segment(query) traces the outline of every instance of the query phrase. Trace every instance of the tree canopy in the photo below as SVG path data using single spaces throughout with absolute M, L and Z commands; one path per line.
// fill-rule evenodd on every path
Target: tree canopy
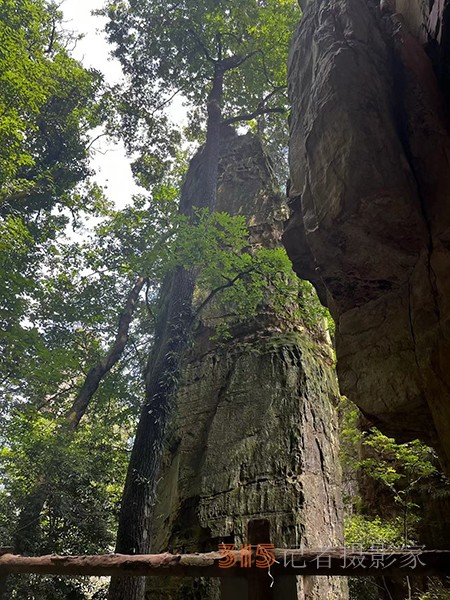
M 127 79 L 126 87 L 118 90 L 118 107 L 123 119 L 122 133 L 129 147 L 140 152 L 142 156 L 135 169 L 159 171 L 157 166 L 166 160 L 168 151 L 173 150 L 178 141 L 177 133 L 170 129 L 166 109 L 178 93 L 190 109 L 190 136 L 198 141 L 204 139 L 205 132 L 207 102 L 218 66 L 222 65 L 224 76 L 222 109 L 224 120 L 250 120 L 262 115 L 285 113 L 288 107 L 286 93 L 287 50 L 290 38 L 301 13 L 295 0 L 196 1 L 190 0 L 166 4 L 152 1 L 135 1 L 109 2 L 102 12 L 109 19 L 106 30 L 114 49 L 113 53 L 120 61 Z
M 89 151 L 89 131 L 101 122 L 104 108 L 101 93 L 101 78 L 99 74 L 85 69 L 69 55 L 64 46 L 68 41 L 61 30 L 61 14 L 54 6 L 38 0 L 4 0 L 0 5 L 0 236 L 0 274 L 2 281 L 2 296 L 0 306 L 0 321 L 4 329 L 17 332 L 26 314 L 27 295 L 32 295 L 36 287 L 36 270 L 51 249 L 51 243 L 82 211 L 87 214 L 97 214 L 104 205 L 102 194 L 90 180 Z
M 74 210 L 94 205 L 87 195 L 83 198 L 73 192 L 76 184 L 86 179 L 90 173 L 88 159 L 89 131 L 102 121 L 102 103 L 100 98 L 101 78 L 99 73 L 87 70 L 69 56 L 65 46 L 69 41 L 61 31 L 61 14 L 54 5 L 35 0 L 3 0 L 0 6 L 0 80 L 1 84 L 0 99 L 0 132 L 2 143 L 0 158 L 1 214 L 18 213 L 23 217 L 27 216 L 29 226 L 40 210 L 40 221 L 56 205 Z

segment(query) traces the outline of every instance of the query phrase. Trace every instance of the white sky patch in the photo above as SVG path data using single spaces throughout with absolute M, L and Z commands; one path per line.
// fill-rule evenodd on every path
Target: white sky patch
M 121 67 L 118 61 L 109 56 L 110 48 L 103 30 L 106 19 L 101 17 L 92 15 L 92 11 L 102 8 L 105 0 L 65 0 L 61 7 L 64 14 L 64 25 L 67 30 L 83 34 L 84 38 L 78 42 L 71 54 L 87 68 L 94 68 L 103 73 L 107 82 L 111 84 L 119 82 L 122 77 Z M 93 145 L 94 152 L 92 162 L 92 166 L 96 173 L 95 179 L 105 190 L 107 197 L 113 201 L 118 209 L 127 204 L 131 203 L 132 195 L 144 191 L 135 184 L 132 175 L 130 165 L 130 160 L 126 155 L 123 143 L 111 143 L 100 137 Z

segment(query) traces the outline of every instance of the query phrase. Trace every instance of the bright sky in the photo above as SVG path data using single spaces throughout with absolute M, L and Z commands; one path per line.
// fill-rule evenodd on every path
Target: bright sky
M 118 61 L 109 59 L 109 48 L 102 30 L 105 19 L 91 15 L 92 11 L 100 8 L 105 4 L 104 0 L 65 0 L 60 8 L 64 11 L 65 25 L 67 29 L 86 35 L 77 45 L 72 54 L 86 66 L 95 68 L 104 74 L 108 82 L 113 83 L 119 81 L 121 77 L 121 69 Z M 105 186 L 107 195 L 119 207 L 131 201 L 132 194 L 137 193 L 140 188 L 134 183 L 129 162 L 125 154 L 123 145 L 109 144 L 101 139 L 93 144 L 96 151 L 93 162 L 93 166 L 97 173 L 97 180 L 100 185 Z

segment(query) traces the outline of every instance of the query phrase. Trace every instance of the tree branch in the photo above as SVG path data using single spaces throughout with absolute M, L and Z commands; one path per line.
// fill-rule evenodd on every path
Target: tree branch
M 176 95 L 183 91 L 183 87 L 180 87 L 175 90 L 168 98 L 163 101 L 152 110 L 151 115 L 152 116 L 172 101 Z
M 48 47 L 45 51 L 45 54 L 51 54 L 54 44 L 56 32 L 56 25 L 55 21 L 53 21 L 52 30 L 50 39 Z
M 0 573 L 23 573 L 48 574 L 68 576 L 93 576 L 132 577 L 165 576 L 182 577 L 242 577 L 249 573 L 257 573 L 268 578 L 268 566 L 258 565 L 258 545 L 252 545 L 250 549 L 230 550 L 186 555 L 159 554 L 129 555 L 117 554 L 86 556 L 23 556 L 6 553 L 0 556 Z M 292 575 L 339 576 L 383 577 L 385 575 L 400 577 L 412 572 L 416 575 L 443 575 L 447 573 L 450 560 L 450 550 L 401 549 L 397 550 L 355 551 L 348 548 L 316 549 L 294 549 L 272 548 L 265 555 L 274 561 L 270 568 L 274 577 Z M 226 557 L 232 558 L 232 564 L 225 568 Z
M 283 85 L 281 86 L 275 86 L 272 91 L 265 96 L 258 104 L 258 108 L 262 107 L 267 104 L 268 101 L 274 96 L 280 92 L 287 89 L 287 85 Z
M 253 119 L 264 114 L 278 113 L 282 114 L 288 110 L 283 107 L 266 107 L 267 102 L 277 94 L 286 88 L 286 86 L 277 86 L 261 100 L 258 104 L 256 109 L 250 113 L 245 113 L 241 115 L 238 115 L 222 122 L 224 125 L 228 125 L 234 123 L 242 121 L 248 121 Z
M 258 116 L 266 114 L 275 114 L 273 113 L 282 114 L 288 111 L 283 107 L 274 107 L 272 108 L 263 108 L 257 109 L 251 113 L 247 113 L 239 115 L 226 120 L 221 123 L 224 125 L 229 125 L 237 122 L 244 121 L 248 121 L 252 120 Z
M 119 319 L 118 329 L 116 337 L 106 356 L 95 366 L 90 370 L 67 416 L 69 429 L 73 431 L 78 425 L 85 412 L 92 397 L 98 388 L 101 381 L 105 374 L 114 366 L 121 356 L 125 347 L 128 337 L 129 327 L 135 307 L 140 292 L 147 279 L 141 275 L 136 281 L 132 289 L 129 294 L 125 307 Z
M 218 61 L 212 57 L 209 53 L 209 51 L 202 41 L 198 36 L 195 31 L 191 30 L 193 29 L 188 29 L 187 31 L 196 41 L 199 46 L 203 52 L 207 60 L 213 64 L 217 64 Z
M 246 271 L 242 272 L 237 275 L 232 279 L 231 279 L 225 284 L 216 288 L 210 292 L 206 298 L 199 306 L 195 312 L 194 317 L 196 318 L 199 314 L 212 299 L 220 292 L 227 288 L 231 287 L 240 279 L 254 270 L 253 268 Z
M 89 150 L 96 141 L 103 137 L 107 136 L 109 134 L 105 132 L 102 132 L 91 140 L 87 146 L 86 150 Z
M 244 56 L 238 55 L 233 55 L 222 60 L 218 63 L 224 73 L 225 72 L 237 68 L 260 51 L 256 50 Z
M 259 52 L 261 56 L 263 69 L 266 80 L 272 87 L 276 87 L 274 83 L 271 79 L 268 72 L 267 66 L 265 60 L 265 56 L 264 52 L 260 49 Z

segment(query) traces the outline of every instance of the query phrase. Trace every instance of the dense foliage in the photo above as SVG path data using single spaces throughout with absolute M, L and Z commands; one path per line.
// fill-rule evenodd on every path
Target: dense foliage
M 0 6 L 0 272 L 1 283 L 0 314 L 1 445 L 0 532 L 2 543 L 10 543 L 18 533 L 17 526 L 23 504 L 45 475 L 48 485 L 44 507 L 38 517 L 22 525 L 22 536 L 27 539 L 29 550 L 38 553 L 60 551 L 76 553 L 110 548 L 114 536 L 116 511 L 127 460 L 126 445 L 133 420 L 133 399 L 139 392 L 132 379 L 120 378 L 118 370 L 103 386 L 90 415 L 73 437 L 59 432 L 75 392 L 90 366 L 104 351 L 109 330 L 114 329 L 123 299 L 123 289 L 105 278 L 100 286 L 79 245 L 63 239 L 67 228 L 79 228 L 82 219 L 107 213 L 107 204 L 102 194 L 90 178 L 90 131 L 102 122 L 107 110 L 101 76 L 73 60 L 65 47 L 73 41 L 62 29 L 62 13 L 53 5 L 40 0 L 1 1 Z M 82 597 L 87 584 L 52 579 L 20 578 L 9 595 L 16 598 Z M 100 313 L 104 300 L 111 310 Z
M 104 209 L 104 201 L 100 192 L 89 180 L 89 130 L 100 122 L 102 113 L 101 79 L 98 73 L 88 71 L 70 57 L 64 47 L 67 40 L 61 32 L 61 15 L 54 6 L 35 0 L 12 1 L 4 0 L 0 5 L 0 227 L 0 276 L 3 284 L 0 305 L 0 321 L 3 334 L 0 342 L 1 370 L 10 385 L 22 388 L 24 376 L 31 386 L 40 378 L 25 375 L 24 371 L 33 369 L 32 363 L 41 352 L 51 352 L 40 332 L 35 328 L 25 325 L 31 318 L 30 306 L 46 292 L 45 287 L 36 277 L 36 272 L 54 250 L 53 243 L 70 222 L 74 223 L 82 212 L 93 215 Z M 30 361 L 22 359 L 25 352 Z
M 388 547 L 397 547 L 414 545 L 420 542 L 416 526 L 420 517 L 420 506 L 417 504 L 420 490 L 427 489 L 432 478 L 439 475 L 436 455 L 432 449 L 418 440 L 401 444 L 381 433 L 375 426 L 364 431 L 361 425 L 358 409 L 343 398 L 341 410 L 343 415 L 341 437 L 344 468 L 348 476 L 354 477 L 349 490 L 369 490 L 384 496 L 384 503 L 379 498 L 379 506 L 371 508 L 363 501 L 358 493 L 349 493 L 346 499 L 348 507 L 347 530 L 347 543 L 367 548 L 373 545 L 382 544 Z M 379 513 L 384 506 L 384 514 Z
M 70 213 L 74 216 L 81 211 L 97 212 L 101 199 L 97 190 L 89 185 L 88 178 L 90 174 L 88 156 L 89 130 L 101 122 L 105 109 L 101 96 L 101 78 L 99 74 L 85 69 L 69 56 L 64 46 L 67 40 L 61 31 L 61 14 L 54 6 L 38 0 L 2 0 L 0 7 L 0 140 L 0 205 L 2 249 L 1 278 L 10 276 L 10 300 L 13 304 L 14 284 L 22 281 L 34 268 L 42 255 L 42 244 L 55 236 L 68 221 Z M 16 312 L 21 307 L 14 303 L 10 311 Z M 84 189 L 76 184 L 84 183 Z
M 214 304 L 216 339 L 225 341 L 235 323 L 253 319 L 262 309 L 274 311 L 281 319 L 294 319 L 313 334 L 323 334 L 324 311 L 309 284 L 297 280 L 283 249 L 250 248 L 246 219 L 199 208 L 192 217 L 179 211 L 182 184 L 189 162 L 187 152 L 180 150 L 182 138 L 197 146 L 204 141 L 207 102 L 219 62 L 224 68 L 222 124 L 249 123 L 251 128 L 284 151 L 286 109 L 286 60 L 289 38 L 300 15 L 295 0 L 228 2 L 182 2 L 166 5 L 154 2 L 109 2 L 104 12 L 109 16 L 108 35 L 123 66 L 127 84 L 120 89 L 108 90 L 99 73 L 84 68 L 69 55 L 73 37 L 63 30 L 61 10 L 45 0 L 0 0 L 0 415 L 3 425 L 0 435 L 0 540 L 28 553 L 96 553 L 113 549 L 120 501 L 139 409 L 143 401 L 144 375 L 161 307 L 160 290 L 169 273 L 181 268 L 198 274 L 192 306 L 195 326 Z M 92 131 L 98 125 L 123 138 L 134 157 L 133 173 L 146 192 L 131 199 L 126 207 L 116 211 L 93 181 L 90 158 Z M 103 598 L 90 580 L 18 577 L 8 591 L 10 599 Z M 189 130 L 175 129 L 164 110 L 178 92 L 190 106 Z M 94 370 L 102 372 L 74 422 L 71 415 Z M 139 279 L 143 281 L 131 310 L 130 294 Z M 124 342 L 112 360 L 108 361 L 121 335 Z
M 365 423 L 358 409 L 344 397 L 340 405 L 341 425 L 341 457 L 344 474 L 345 530 L 345 544 L 358 549 L 375 549 L 406 548 L 423 545 L 423 532 L 431 527 L 424 514 L 424 502 L 430 502 L 430 498 L 448 497 L 450 493 L 450 484 L 442 473 L 434 450 L 418 440 L 402 444 L 383 434 L 376 428 Z M 408 597 L 407 585 L 417 590 L 412 597 L 416 600 L 447 598 L 449 593 L 439 580 L 418 577 L 416 581 L 405 581 L 404 597 Z M 350 597 L 359 600 L 375 600 L 380 597 L 378 589 L 380 583 L 366 578 L 350 578 Z M 382 582 L 383 594 L 391 594 L 388 578 Z M 434 537 L 428 533 L 428 539 Z

